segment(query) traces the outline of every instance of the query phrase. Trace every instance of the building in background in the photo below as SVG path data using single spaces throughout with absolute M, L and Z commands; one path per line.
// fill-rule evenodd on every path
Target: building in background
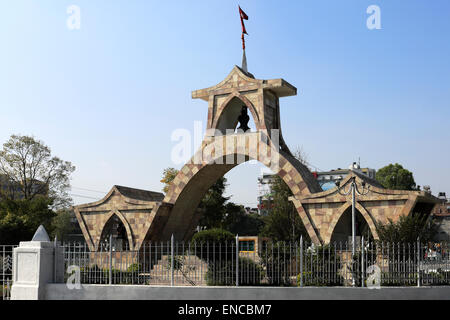
M 244 210 L 246 214 L 259 214 L 259 212 L 257 208 L 245 207 Z
M 436 234 L 434 238 L 435 241 L 450 241 L 450 199 L 446 197 L 446 192 L 439 192 L 438 197 L 440 199 L 440 203 L 436 204 L 432 212 L 432 216 L 436 225 L 437 225 L 437 230 Z
M 260 177 L 258 177 L 258 194 L 257 198 L 258 214 L 264 216 L 265 216 L 269 213 L 271 208 L 273 204 L 272 185 L 275 175 L 270 173 L 262 173 Z
M 22 199 L 24 196 L 23 188 L 24 183 L 15 182 L 7 177 L 9 176 L 0 173 L 0 199 L 4 198 L 15 199 Z M 31 181 L 33 182 L 27 181 L 31 188 L 30 192 L 33 194 L 48 195 L 49 190 L 47 185 L 43 182 L 38 180 Z
M 319 172 L 313 172 L 314 177 L 317 179 L 323 191 L 331 189 L 336 186 L 336 182 L 342 180 L 353 170 L 363 174 L 368 177 L 375 180 L 376 170 L 369 168 L 360 168 L 360 165 L 355 162 L 346 169 L 339 168 L 334 170 Z M 258 195 L 257 199 L 258 207 L 258 213 L 263 216 L 268 214 L 273 205 L 273 194 L 271 186 L 275 175 L 270 173 L 262 173 L 260 177 L 258 177 Z
M 360 168 L 360 165 L 355 162 L 347 168 L 349 169 L 344 169 L 338 168 L 334 170 L 327 171 L 321 172 L 313 172 L 313 174 L 316 178 L 324 191 L 334 188 L 336 186 L 336 182 L 344 179 L 350 172 L 350 170 L 358 171 L 368 177 L 375 180 L 376 170 L 369 168 Z
M 85 243 L 85 239 L 82 231 L 79 224 L 74 211 L 72 209 L 70 212 L 70 216 L 71 232 L 67 234 L 64 235 L 64 237 L 63 242 L 84 244 Z

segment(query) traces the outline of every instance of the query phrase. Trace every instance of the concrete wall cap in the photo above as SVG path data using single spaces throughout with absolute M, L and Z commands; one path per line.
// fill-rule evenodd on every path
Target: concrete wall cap
M 34 241 L 29 241 L 25 242 L 20 242 L 20 243 L 19 247 L 24 248 L 52 248 L 54 247 L 54 243 L 52 242 Z

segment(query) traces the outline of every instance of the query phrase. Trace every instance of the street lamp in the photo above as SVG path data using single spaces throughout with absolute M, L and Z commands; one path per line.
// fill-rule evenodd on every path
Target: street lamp
M 356 193 L 361 196 L 368 194 L 370 190 L 369 191 L 370 187 L 368 185 L 366 189 L 366 185 L 365 181 L 362 181 L 361 186 L 362 184 L 362 190 L 361 192 L 359 191 L 355 180 L 355 176 L 353 176 L 350 180 L 351 182 L 348 191 L 345 191 L 343 187 L 341 190 L 339 179 L 336 183 L 338 193 L 344 196 L 346 196 L 351 193 L 352 193 L 352 260 L 354 259 L 355 253 L 356 236 L 355 227 L 355 211 Z M 353 276 L 353 285 L 355 285 L 355 280 Z

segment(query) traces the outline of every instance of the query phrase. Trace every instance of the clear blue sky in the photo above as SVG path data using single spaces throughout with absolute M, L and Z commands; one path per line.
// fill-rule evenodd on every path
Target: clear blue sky
M 236 1 L 48 0 L 10 0 L 0 2 L 0 143 L 15 133 L 35 136 L 50 146 L 54 154 L 72 162 L 77 168 L 71 184 L 75 187 L 107 192 L 115 184 L 160 191 L 163 185 L 159 182 L 163 168 L 171 166 L 172 131 L 178 128 L 193 130 L 194 121 L 206 119 L 207 103 L 189 98 L 191 91 L 217 84 L 241 61 L 240 24 Z M 238 2 L 251 19 L 246 22 L 248 69 L 259 79 L 283 78 L 298 88 L 298 96 L 281 99 L 281 119 L 284 137 L 291 149 L 302 146 L 312 164 L 323 170 L 346 167 L 360 157 L 362 166 L 378 169 L 386 164 L 398 162 L 413 172 L 418 185 L 430 185 L 434 194 L 441 190 L 450 193 L 449 149 L 450 81 L 450 2 L 446 0 L 428 0 L 276 1 L 242 0 Z M 261 166 L 247 164 L 235 168 L 227 175 L 230 183 L 228 191 L 234 201 L 250 205 L 256 204 L 256 179 Z M 381 30 L 367 30 L 367 7 L 373 3 L 381 7 Z M 68 30 L 66 8 L 76 4 L 81 10 L 81 30 Z M 100 199 L 103 194 L 75 189 L 73 193 Z M 76 203 L 93 201 L 88 198 L 73 197 Z

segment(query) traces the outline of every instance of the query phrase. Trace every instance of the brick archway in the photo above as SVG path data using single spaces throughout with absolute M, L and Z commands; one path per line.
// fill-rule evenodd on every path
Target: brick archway
M 318 183 L 309 170 L 293 156 L 284 142 L 281 131 L 279 98 L 296 95 L 298 90 L 283 79 L 262 80 L 255 79 L 253 75 L 235 66 L 228 76 L 217 85 L 191 92 L 194 99 L 201 99 L 208 102 L 207 129 L 213 132 L 220 131 L 222 133 L 207 133 L 200 148 L 189 162 L 179 171 L 163 201 L 166 207 L 159 210 L 155 216 L 157 223 L 154 228 L 149 228 L 145 239 L 167 240 L 173 234 L 177 240 L 188 239 L 197 225 L 201 213 L 196 210 L 203 196 L 212 184 L 236 166 L 251 159 L 256 160 L 268 167 L 285 181 L 296 198 L 301 198 L 322 191 Z M 250 110 L 256 127 L 256 132 L 241 134 L 222 134 L 223 129 L 234 129 L 237 104 L 236 99 Z M 302 218 L 312 238 L 317 239 L 310 226 L 310 222 Z M 232 105 L 232 110 L 227 109 Z M 169 205 L 171 210 L 166 210 Z
M 307 168 L 296 159 L 288 154 L 279 150 L 278 146 L 260 132 L 254 133 L 238 134 L 214 137 L 204 143 L 197 154 L 203 153 L 207 150 L 212 150 L 212 155 L 205 161 L 195 164 L 196 156 L 191 159 L 179 172 L 173 181 L 168 192 L 164 198 L 164 202 L 173 205 L 172 209 L 159 238 L 163 240 L 169 239 L 172 234 L 179 240 L 186 240 L 190 238 L 200 218 L 201 213 L 196 210 L 202 198 L 211 185 L 233 168 L 250 160 L 256 160 L 272 170 L 275 174 L 279 175 L 291 190 L 294 196 L 305 196 L 317 191 L 317 186 L 313 184 L 314 178 Z
M 328 230 L 324 235 L 324 242 L 329 243 L 333 237 L 333 233 L 338 223 L 342 216 L 346 213 L 348 209 L 351 209 L 352 205 L 351 201 L 347 201 L 340 207 L 336 214 L 333 215 Z M 378 239 L 378 235 L 376 226 L 376 222 L 367 210 L 358 202 L 356 202 L 355 207 L 362 216 L 369 227 L 373 237 L 377 240 Z
M 234 167 L 251 159 L 255 159 L 268 167 L 282 178 L 293 192 L 291 199 L 312 241 L 317 244 L 329 242 L 335 225 L 346 208 L 349 198 L 341 195 L 336 188 L 324 191 L 309 170 L 293 156 L 283 138 L 280 119 L 280 98 L 297 95 L 297 89 L 282 78 L 265 80 L 257 79 L 251 74 L 235 66 L 225 79 L 216 85 L 192 92 L 192 98 L 201 99 L 208 103 L 207 126 L 207 133 L 199 149 L 190 161 L 182 167 L 165 196 L 155 192 L 115 186 L 103 200 L 93 203 L 75 206 L 74 210 L 86 240 L 91 249 L 101 234 L 107 213 L 116 208 L 128 223 L 127 233 L 134 238 L 134 248 L 138 250 L 144 240 L 168 240 L 172 234 L 179 240 L 187 240 L 199 221 L 197 207 L 203 196 L 211 185 Z M 396 220 L 401 214 L 409 215 L 417 208 L 429 215 L 433 206 L 438 200 L 430 194 L 421 191 L 386 190 L 376 181 L 353 169 L 340 184 L 344 187 L 354 177 L 360 187 L 363 182 L 371 187 L 371 193 L 358 198 L 357 208 L 368 224 L 372 233 L 376 237 L 376 223 L 383 223 L 390 219 Z M 220 134 L 215 131 L 235 125 L 237 105 L 241 102 L 247 106 L 255 120 L 256 132 L 241 134 Z M 224 114 L 225 121 L 223 126 L 219 124 Z M 227 110 L 231 105 L 233 110 Z
M 94 245 L 95 245 L 96 250 L 98 250 L 102 237 L 109 222 L 114 216 L 117 216 L 118 218 L 124 226 L 126 231 L 128 241 L 130 250 L 133 250 L 134 247 L 133 242 L 132 232 L 130 226 L 128 222 L 122 214 L 121 212 L 116 209 L 115 209 L 110 212 L 104 217 L 104 222 L 101 228 L 101 231 L 100 236 L 98 240 Z
M 237 92 L 233 92 L 235 93 L 230 94 L 228 98 L 217 108 L 217 115 L 215 115 L 215 119 L 212 125 L 213 128 L 219 128 L 222 120 L 225 116 L 227 111 L 229 108 L 231 103 L 236 99 L 240 101 L 242 105 L 245 105 L 251 113 L 257 130 L 261 129 L 260 119 L 257 111 L 249 99 L 242 95 Z M 236 119 L 237 122 L 237 116 Z

